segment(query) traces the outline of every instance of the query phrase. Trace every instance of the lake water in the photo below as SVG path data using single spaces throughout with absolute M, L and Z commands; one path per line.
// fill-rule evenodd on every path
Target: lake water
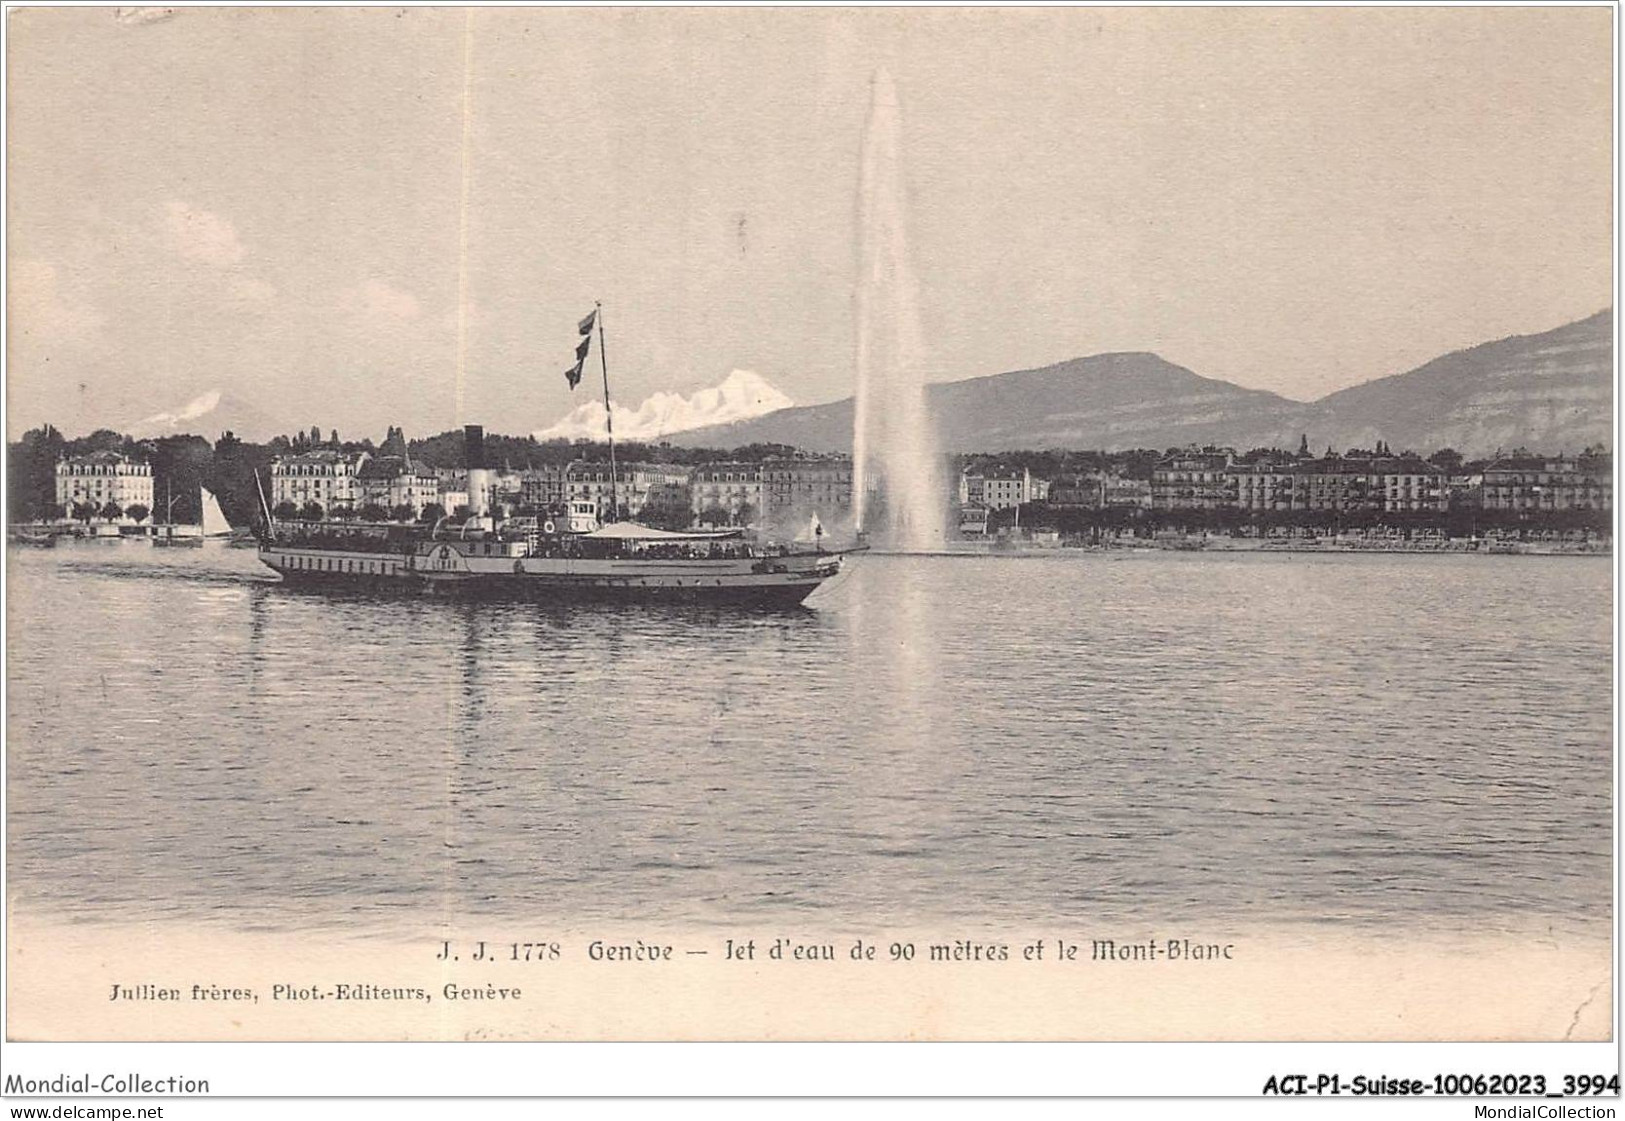
M 1605 928 L 1611 900 L 1611 566 L 1608 559 L 1375 555 L 1062 554 L 1040 557 L 861 557 L 802 612 L 565 608 L 317 595 L 280 587 L 249 550 L 88 543 L 8 552 L 9 877 L 15 906 L 67 921 L 207 920 L 243 929 L 402 928 L 496 917 L 579 924 L 602 920 L 843 926 L 995 917 L 1015 921 L 1166 919 L 1238 926 L 1307 923 L 1444 932 Z

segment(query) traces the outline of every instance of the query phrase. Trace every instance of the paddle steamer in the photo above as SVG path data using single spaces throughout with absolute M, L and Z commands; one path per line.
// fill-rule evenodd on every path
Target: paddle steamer
M 699 600 L 782 606 L 800 604 L 817 587 L 840 572 L 841 553 L 759 546 L 745 540 L 744 530 L 670 531 L 628 522 L 600 522 L 596 500 L 572 499 L 541 517 L 502 518 L 485 461 L 482 427 L 465 426 L 465 452 L 470 508 L 465 520 L 440 519 L 434 527 L 337 522 L 277 523 L 261 487 L 260 559 L 290 583 L 414 588 L 436 593 L 462 593 L 551 601 L 586 599 L 633 600 Z M 619 508 L 602 304 L 580 321 L 574 364 L 564 372 L 571 390 L 579 384 L 596 328 L 603 382 L 611 482 L 611 511 Z
M 563 602 L 579 600 L 700 601 L 793 607 L 841 570 L 842 553 L 754 545 L 738 530 L 671 532 L 630 522 L 599 523 L 595 501 L 569 501 L 556 517 L 495 519 L 480 509 L 460 523 L 444 518 L 434 527 L 355 523 L 276 523 L 268 518 L 258 557 L 292 585 L 416 590 L 428 593 Z

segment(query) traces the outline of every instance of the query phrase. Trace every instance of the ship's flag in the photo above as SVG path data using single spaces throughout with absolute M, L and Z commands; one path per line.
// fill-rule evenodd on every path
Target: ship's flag
M 578 324 L 579 330 L 582 337 L 576 348 L 575 354 L 576 362 L 565 371 L 565 376 L 572 391 L 582 378 L 583 367 L 591 346 L 591 332 L 596 321 L 597 310 L 596 308 Z

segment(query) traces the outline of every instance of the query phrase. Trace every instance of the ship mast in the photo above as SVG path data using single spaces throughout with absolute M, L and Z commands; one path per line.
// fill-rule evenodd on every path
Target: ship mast
M 257 466 L 253 471 L 256 487 L 264 517 L 264 534 L 268 539 L 274 535 L 273 523 L 274 519 L 270 508 L 259 476 Z
M 610 521 L 618 520 L 618 489 L 617 472 L 613 436 L 613 420 L 607 374 L 607 362 L 602 307 L 601 302 L 595 300 L 596 317 L 600 343 L 599 349 L 603 382 L 606 413 L 606 431 L 609 453 L 611 473 L 611 502 Z

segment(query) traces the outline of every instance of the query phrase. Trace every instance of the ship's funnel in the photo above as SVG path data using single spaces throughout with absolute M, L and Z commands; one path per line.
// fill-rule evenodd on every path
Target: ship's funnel
M 483 426 L 470 424 L 465 426 L 465 464 L 468 469 L 486 468 L 483 434 Z
M 471 517 L 483 519 L 489 517 L 492 511 L 492 488 L 490 474 L 487 468 L 482 425 L 465 425 L 465 460 L 467 471 L 468 503 Z

